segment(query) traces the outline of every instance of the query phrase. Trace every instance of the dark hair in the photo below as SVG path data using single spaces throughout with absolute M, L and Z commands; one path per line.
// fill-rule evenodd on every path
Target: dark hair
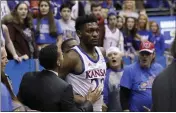
M 135 38 L 137 33 L 137 27 L 136 29 L 137 20 L 133 17 L 126 17 L 125 20 L 125 26 L 123 30 L 124 34 L 128 37 L 127 38 L 131 36 L 131 37 Z M 134 21 L 134 25 L 132 30 L 129 30 L 127 26 L 127 22 L 129 18 L 133 19 Z
M 40 53 L 39 54 L 39 59 L 40 65 L 44 67 L 46 69 L 53 69 L 57 67 L 57 63 L 58 57 L 59 56 L 58 49 L 57 45 L 52 44 L 50 45 L 45 47 L 41 49 Z
M 175 38 L 172 44 L 171 49 L 171 53 L 174 58 L 176 58 L 176 35 Z
M 122 23 L 123 21 L 123 17 L 119 15 L 116 16 L 117 20 L 120 18 L 122 19 Z M 119 28 L 120 32 L 123 28 L 123 25 L 120 30 Z
M 121 18 L 123 21 L 123 17 L 119 15 L 116 16 L 117 19 Z
M 109 23 L 109 20 L 110 16 L 115 16 L 116 18 L 116 14 L 112 12 L 113 13 L 109 13 L 107 19 L 107 23 Z
M 13 17 L 13 21 L 17 22 L 18 24 L 22 24 L 18 15 L 17 12 L 18 7 L 22 4 L 25 4 L 27 6 L 28 10 L 27 16 L 24 20 L 24 25 L 30 28 L 31 29 L 33 29 L 33 20 L 31 12 L 29 12 L 29 8 L 27 4 L 25 2 L 21 2 L 17 4 L 14 9 L 11 13 L 11 14 Z
M 68 9 L 72 10 L 71 7 L 71 5 L 69 4 L 66 3 L 62 4 L 60 8 L 60 12 L 61 12 L 63 8 L 70 8 Z
M 91 6 L 91 10 L 92 12 L 94 7 L 95 8 L 100 6 L 101 8 L 101 4 L 99 3 L 92 3 Z
M 63 42 L 61 46 L 61 50 L 64 50 L 65 46 L 67 46 L 67 43 L 70 41 L 75 40 L 76 42 L 76 39 L 72 38 L 70 38 L 64 41 Z
M 97 22 L 97 20 L 95 16 L 91 15 L 84 15 L 86 16 L 81 16 L 76 19 L 75 27 L 76 31 L 81 30 L 82 26 L 83 26 L 87 23 L 93 22 Z
M 78 4 L 78 16 L 84 16 L 85 14 L 85 10 L 83 5 L 82 2 L 79 1 Z
M 48 3 L 49 7 L 49 11 L 47 15 L 47 17 L 49 21 L 49 34 L 54 37 L 57 37 L 58 33 L 57 35 L 57 30 L 55 22 L 53 13 L 50 2 L 48 1 L 50 0 L 40 0 L 38 6 L 40 10 L 40 5 L 42 1 L 43 3 L 43 1 Z M 43 17 L 39 11 L 39 13 L 37 19 L 37 24 L 36 33 L 37 37 L 40 33 L 40 28 L 41 18 Z

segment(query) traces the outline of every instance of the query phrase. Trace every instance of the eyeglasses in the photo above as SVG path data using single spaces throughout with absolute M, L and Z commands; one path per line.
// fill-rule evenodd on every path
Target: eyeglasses
M 152 53 L 145 51 L 143 51 L 139 53 L 141 56 L 148 56 L 152 54 Z

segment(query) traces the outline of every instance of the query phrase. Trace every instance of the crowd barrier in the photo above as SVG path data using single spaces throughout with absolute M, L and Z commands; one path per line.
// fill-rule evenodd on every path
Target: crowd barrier
M 15 94 L 19 93 L 18 92 L 19 86 L 22 79 L 23 75 L 27 72 L 37 71 L 36 63 L 37 65 L 37 63 L 35 59 L 31 59 L 29 60 L 23 61 L 19 63 L 14 60 L 9 60 L 8 64 L 6 66 L 5 72 L 10 78 L 12 82 L 12 86 Z
M 10 78 L 12 82 L 12 86 L 15 94 L 17 94 L 19 89 L 19 86 L 23 76 L 26 72 L 39 71 L 40 71 L 44 68 L 43 67 L 39 65 L 39 63 L 37 59 L 29 59 L 31 60 L 24 61 L 20 63 L 19 63 L 14 60 L 10 60 L 6 66 L 5 72 Z M 157 57 L 156 58 L 156 62 L 157 62 L 163 66 L 165 69 L 166 65 L 166 57 L 164 56 L 159 56 Z M 123 57 L 123 61 L 125 65 L 128 65 L 132 63 L 129 57 Z M 136 56 L 135 60 L 136 62 L 138 58 Z

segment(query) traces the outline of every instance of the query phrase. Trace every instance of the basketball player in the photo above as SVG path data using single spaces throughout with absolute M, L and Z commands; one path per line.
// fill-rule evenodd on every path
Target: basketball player
M 77 18 L 75 27 L 76 29 L 77 34 L 80 39 L 80 45 L 74 47 L 68 52 L 64 54 L 64 60 L 63 64 L 62 75 L 66 75 L 66 81 L 71 84 L 72 84 L 75 96 L 76 94 L 81 95 L 75 100 L 78 102 L 84 101 L 89 89 L 96 90 L 94 89 L 99 88 L 99 90 L 102 90 L 106 71 L 106 63 L 104 58 L 103 53 L 105 54 L 104 50 L 97 47 L 99 38 L 99 29 L 96 18 L 92 16 L 85 15 Z M 103 100 L 103 96 L 101 95 L 100 99 L 96 101 L 93 105 L 94 111 L 102 111 Z

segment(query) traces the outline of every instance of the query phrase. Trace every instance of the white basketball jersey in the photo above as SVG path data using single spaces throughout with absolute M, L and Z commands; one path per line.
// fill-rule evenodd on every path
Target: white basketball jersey
M 116 31 L 113 33 L 106 24 L 105 27 L 105 34 L 104 45 L 103 46 L 105 49 L 106 50 L 113 46 L 114 47 L 118 47 L 123 53 L 124 44 L 123 46 L 124 41 L 123 40 L 123 36 L 121 32 L 116 28 Z
M 67 76 L 66 81 L 72 85 L 75 94 L 76 93 L 82 95 L 84 98 L 87 95 L 89 88 L 93 88 L 91 89 L 93 90 L 99 86 L 103 89 L 104 84 L 104 80 L 106 71 L 106 63 L 104 57 L 101 52 L 101 50 L 97 47 L 95 47 L 98 55 L 98 59 L 96 61 L 90 58 L 80 47 L 76 46 L 72 48 L 72 49 L 78 53 L 82 61 L 82 69 L 83 69 L 82 73 L 79 73 L 75 74 L 71 73 Z M 101 94 L 101 98 L 98 101 L 93 104 L 93 107 L 94 111 L 102 111 L 103 100 L 103 96 Z

